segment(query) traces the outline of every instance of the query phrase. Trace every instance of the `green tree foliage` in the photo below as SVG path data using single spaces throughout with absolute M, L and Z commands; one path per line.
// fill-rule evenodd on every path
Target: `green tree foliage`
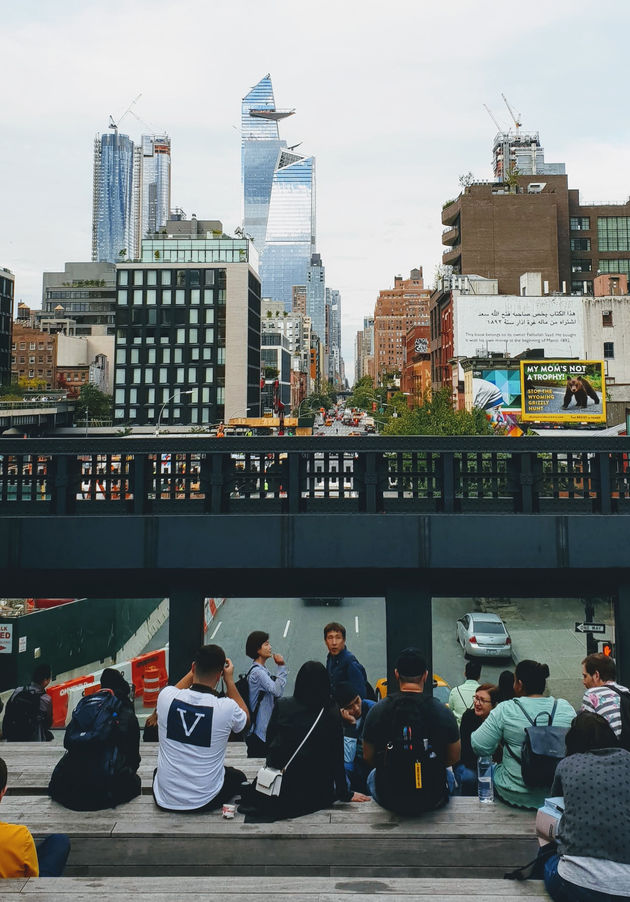
M 399 403 L 394 395 L 391 403 L 396 405 L 395 409 L 398 415 L 394 417 L 391 408 L 387 410 L 388 416 L 382 432 L 387 435 L 491 435 L 493 431 L 484 411 L 475 408 L 471 411 L 454 409 L 450 392 L 447 387 L 425 399 L 422 405 L 409 409 L 404 402 L 404 396 L 401 395 L 404 406 Z
M 78 418 L 99 419 L 111 419 L 112 415 L 112 396 L 102 392 L 92 384 L 88 383 L 82 386 L 76 405 L 76 413 Z
M 379 408 L 385 404 L 387 396 L 387 389 L 381 386 L 375 387 L 373 379 L 369 376 L 364 376 L 356 382 L 353 388 L 353 393 L 347 401 L 347 407 L 355 407 L 368 412 L 372 411 L 374 402 L 376 402 Z

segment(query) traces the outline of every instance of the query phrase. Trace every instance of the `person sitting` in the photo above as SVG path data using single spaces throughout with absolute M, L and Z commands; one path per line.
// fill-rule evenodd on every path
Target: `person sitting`
M 271 799 L 253 791 L 248 793 L 246 804 L 240 807 L 245 814 L 253 808 L 279 818 L 299 816 L 329 807 L 336 801 L 369 801 L 369 796 L 352 792 L 347 786 L 345 779 L 342 722 L 338 707 L 332 700 L 330 682 L 325 666 L 319 662 L 307 661 L 297 673 L 293 697 L 279 699 L 273 711 L 267 730 L 267 767 L 283 769 L 315 723 L 314 729 L 284 774 L 280 796 Z
M 54 738 L 51 730 L 53 715 L 51 698 L 45 690 L 50 683 L 52 672 L 49 664 L 39 664 L 33 671 L 32 680 L 29 686 L 18 687 L 12 694 L 7 703 L 2 727 L 3 738 L 9 741 L 50 741 Z
M 472 709 L 473 698 L 479 685 L 479 680 L 481 672 L 481 662 L 477 660 L 470 660 L 466 663 L 465 670 L 465 682 L 453 688 L 450 693 L 447 705 L 453 713 L 459 726 L 461 722 L 464 712 Z
M 376 703 L 367 699 L 362 699 L 357 695 L 354 687 L 349 682 L 340 682 L 336 687 L 334 694 L 342 718 L 344 742 L 344 767 L 349 788 L 359 793 L 369 793 L 366 781 L 369 769 L 363 756 L 363 735 L 367 714 Z
M 288 671 L 282 654 L 273 654 L 267 631 L 253 631 L 248 637 L 246 644 L 246 653 L 254 662 L 247 675 L 249 690 L 249 701 L 252 723 L 246 739 L 248 757 L 266 757 L 266 732 L 276 699 L 282 696 L 287 681 Z M 266 669 L 266 663 L 272 657 L 278 669 L 277 676 L 270 675 Z
M 101 690 L 81 699 L 66 730 L 64 741 L 67 752 L 57 764 L 51 776 L 49 791 L 52 799 L 72 810 L 102 810 L 129 801 L 141 793 L 141 781 L 136 772 L 141 761 L 139 751 L 140 731 L 130 694 L 130 686 L 121 673 L 113 668 L 105 668 L 100 677 Z M 84 738 L 88 730 L 95 731 L 91 741 Z
M 549 794 L 549 787 L 536 788 L 526 786 L 521 771 L 520 756 L 526 728 L 531 725 L 528 716 L 534 721 L 539 714 L 551 714 L 556 699 L 543 696 L 549 671 L 548 665 L 525 659 L 519 662 L 516 667 L 514 681 L 515 699 L 499 703 L 471 736 L 472 751 L 477 755 L 492 755 L 502 742 L 504 748 L 502 762 L 496 766 L 494 777 L 495 794 L 508 804 L 529 809 L 538 809 Z M 557 703 L 552 725 L 558 727 L 569 727 L 575 714 L 574 708 L 565 700 L 560 698 Z M 540 726 L 547 722 L 547 718 L 540 718 Z
M 474 752 L 471 745 L 471 735 L 488 716 L 497 703 L 498 693 L 498 687 L 489 683 L 485 683 L 478 686 L 473 697 L 473 708 L 465 711 L 462 717 L 460 727 L 461 755 L 460 760 L 453 768 L 454 774 L 462 796 L 477 796 L 477 756 Z
M 587 656 L 582 662 L 582 676 L 585 689 L 581 710 L 598 714 L 607 720 L 619 740 L 622 732 L 622 722 L 620 700 L 620 693 L 628 693 L 628 688 L 616 682 L 616 667 L 614 659 L 601 653 L 595 653 Z
M 394 672 L 399 688 L 399 692 L 390 694 L 370 710 L 367 716 L 363 736 L 363 751 L 365 760 L 370 769 L 367 780 L 367 785 L 373 798 L 383 807 L 401 814 L 418 814 L 438 808 L 447 803 L 449 795 L 446 768 L 456 763 L 460 758 L 459 733 L 454 715 L 445 705 L 434 698 L 423 695 L 428 672 L 426 659 L 416 648 L 407 648 L 399 655 Z
M 165 687 L 158 696 L 157 713 L 159 736 L 158 763 L 153 782 L 154 799 L 159 809 L 173 811 L 204 811 L 219 807 L 237 794 L 247 779 L 242 771 L 224 765 L 227 745 L 231 732 L 240 733 L 250 724 L 247 708 L 235 685 L 233 664 L 219 645 L 207 645 L 200 648 L 196 654 L 190 672 L 175 685 Z M 216 687 L 222 677 L 228 697 L 219 697 Z
M 51 834 L 36 847 L 30 831 L 25 826 L 0 822 L 0 879 L 35 877 L 58 877 L 62 875 L 70 850 L 70 840 L 66 834 Z M 0 758 L 0 803 L 6 794 L 8 781 L 8 772 L 6 762 Z
M 628 897 L 630 882 L 630 752 L 618 747 L 614 732 L 604 717 L 588 712 L 579 712 L 566 735 L 567 756 L 557 767 L 551 795 L 564 797 L 564 811 L 557 830 L 558 853 L 546 861 L 544 876 L 545 886 L 554 902 L 608 902 Z

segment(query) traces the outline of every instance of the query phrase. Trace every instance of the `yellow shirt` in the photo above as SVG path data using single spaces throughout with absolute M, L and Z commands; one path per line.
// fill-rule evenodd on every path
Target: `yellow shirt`
M 0 878 L 38 877 L 39 873 L 37 854 L 33 838 L 30 832 L 25 826 L 9 824 L 0 822 Z

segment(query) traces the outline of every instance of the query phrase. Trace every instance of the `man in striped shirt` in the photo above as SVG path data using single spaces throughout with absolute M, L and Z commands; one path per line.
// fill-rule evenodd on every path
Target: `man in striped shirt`
M 595 653 L 587 656 L 582 662 L 582 674 L 585 690 L 581 710 L 597 714 L 605 718 L 619 740 L 622 730 L 622 725 L 619 694 L 610 688 L 612 686 L 623 692 L 630 691 L 615 681 L 616 669 L 614 659 L 601 653 Z

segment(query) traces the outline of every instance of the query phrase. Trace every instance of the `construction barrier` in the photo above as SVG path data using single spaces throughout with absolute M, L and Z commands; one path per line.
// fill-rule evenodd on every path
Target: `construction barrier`
M 143 707 L 148 708 L 154 708 L 157 703 L 159 693 L 162 687 L 161 685 L 160 672 L 159 668 L 151 665 L 145 668 L 143 672 Z
M 204 625 L 203 623 L 204 635 L 208 630 L 209 625 L 216 615 L 218 609 L 226 599 L 224 598 L 206 598 L 204 601 Z
M 78 677 L 60 684 L 48 686 L 47 693 L 52 699 L 53 718 L 52 727 L 62 727 L 67 723 L 68 717 L 68 707 L 69 703 L 68 694 L 74 689 L 80 687 L 82 692 L 84 686 L 94 683 L 94 675 L 90 674 L 85 676 Z M 72 712 L 74 705 L 70 710 Z
M 132 681 L 135 687 L 136 697 L 140 696 L 144 691 L 144 680 L 143 682 L 144 671 L 149 667 L 155 667 L 159 670 L 160 689 L 168 684 L 168 677 L 166 661 L 166 649 L 161 649 L 156 651 L 144 654 L 131 660 L 131 667 Z

